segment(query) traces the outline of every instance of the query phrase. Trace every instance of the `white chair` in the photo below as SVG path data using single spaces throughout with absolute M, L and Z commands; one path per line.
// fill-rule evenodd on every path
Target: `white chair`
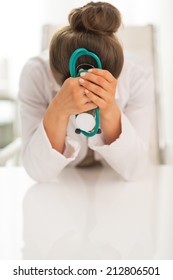
M 133 57 L 133 59 L 145 66 L 145 65 L 151 65 L 153 68 L 155 84 L 154 89 L 154 102 L 151 131 L 150 146 L 150 156 L 153 163 L 157 164 L 161 163 L 160 151 L 159 144 L 159 128 L 158 124 L 162 122 L 159 119 L 160 114 L 158 113 L 159 109 L 159 97 L 156 86 L 157 73 L 156 68 L 157 70 L 157 57 L 155 45 L 155 33 L 153 25 L 145 25 L 143 26 L 129 26 L 119 31 L 119 36 L 126 52 L 131 54 Z
M 143 64 L 145 63 L 153 66 L 154 74 L 156 81 L 156 59 L 155 42 L 155 38 L 154 29 L 152 25 L 146 25 L 144 26 L 128 26 L 124 28 L 120 29 L 118 35 L 123 45 L 125 52 L 133 56 L 133 59 Z M 156 87 L 155 86 L 154 98 L 155 96 L 155 101 L 153 110 L 153 114 L 151 132 L 150 149 L 150 153 L 151 161 L 155 164 L 160 164 L 159 136 L 158 121 L 158 106 L 159 100 L 158 95 L 156 91 Z M 42 38 L 41 49 L 42 51 L 48 48 L 51 38 L 55 30 L 63 26 L 57 25 L 53 25 L 49 24 L 43 26 L 42 33 Z

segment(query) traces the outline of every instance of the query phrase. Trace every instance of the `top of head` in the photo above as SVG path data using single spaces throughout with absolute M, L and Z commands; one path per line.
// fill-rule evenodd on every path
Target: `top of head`
M 53 74 L 57 82 L 61 84 L 68 78 L 70 77 L 69 66 L 69 61 L 71 56 L 76 49 L 82 48 L 86 49 L 100 57 L 102 62 L 102 68 L 109 71 L 117 79 L 122 69 L 124 60 L 123 51 L 122 47 L 115 33 L 120 25 L 121 23 L 121 18 L 120 13 L 117 8 L 108 3 L 100 2 L 91 2 L 84 6 L 73 10 L 69 15 L 69 25 L 55 32 L 50 43 L 50 53 L 49 51 L 50 66 Z M 82 55 L 78 60 L 76 66 L 76 70 L 81 65 L 89 64 L 97 68 L 97 63 L 93 56 Z
M 121 16 L 119 11 L 117 8 L 110 4 L 105 2 L 91 2 L 86 5 L 80 8 L 72 10 L 68 17 L 71 28 L 76 31 L 92 32 L 100 34 L 112 34 L 116 32 L 120 26 L 121 24 Z

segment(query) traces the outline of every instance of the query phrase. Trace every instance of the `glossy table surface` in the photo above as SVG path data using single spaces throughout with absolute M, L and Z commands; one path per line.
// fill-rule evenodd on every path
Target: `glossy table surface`
M 67 168 L 62 172 L 54 183 L 36 183 L 28 176 L 22 167 L 0 167 L 0 259 L 8 260 L 27 259 L 138 259 L 173 259 L 173 166 L 156 166 L 150 168 L 140 180 L 133 182 L 125 182 L 111 169 L 106 168 L 92 169 L 83 169 Z

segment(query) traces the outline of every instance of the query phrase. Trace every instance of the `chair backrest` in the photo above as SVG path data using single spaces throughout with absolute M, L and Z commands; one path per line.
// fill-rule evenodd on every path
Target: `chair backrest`
M 155 73 L 156 67 L 155 59 L 154 36 L 154 29 L 152 25 L 146 25 L 142 26 L 127 26 L 119 31 L 118 35 L 123 45 L 125 52 L 133 57 L 133 59 L 144 64 L 148 64 L 153 66 L 154 73 L 154 77 L 156 77 Z M 158 120 L 157 113 L 157 105 L 158 103 L 155 89 L 154 95 L 155 99 L 153 111 L 152 123 L 151 132 L 150 149 L 150 153 L 151 161 L 156 164 L 160 164 L 159 145 Z M 49 43 L 52 36 L 55 31 L 62 26 L 48 24 L 43 26 L 42 33 L 42 38 L 41 49 L 42 51 L 48 48 Z
M 121 40 L 125 50 L 126 51 L 133 55 L 138 61 L 143 61 L 154 66 L 154 33 L 153 29 L 154 30 L 152 25 L 146 25 L 142 26 L 128 26 L 119 30 L 118 35 L 120 39 Z
M 159 138 L 158 115 L 158 106 L 159 102 L 158 97 L 156 91 L 156 67 L 157 61 L 155 43 L 155 33 L 153 25 L 145 25 L 143 26 L 129 26 L 119 31 L 119 37 L 123 45 L 126 52 L 133 56 L 133 59 L 139 62 L 143 65 L 151 65 L 153 68 L 155 84 L 154 91 L 154 97 L 153 112 L 151 129 L 150 146 L 150 153 L 151 161 L 156 164 L 160 164 Z

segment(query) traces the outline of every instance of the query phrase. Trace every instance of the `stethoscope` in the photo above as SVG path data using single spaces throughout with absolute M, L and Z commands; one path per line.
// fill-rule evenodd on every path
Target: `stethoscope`
M 79 114 L 75 115 L 77 129 L 74 131 L 78 134 L 82 133 L 84 135 L 88 137 L 91 137 L 98 133 L 101 133 L 101 129 L 99 128 L 100 124 L 100 118 L 99 109 L 97 106 L 97 108 L 93 110 L 94 114 L 94 116 L 91 114 L 86 112 Z M 79 77 L 81 72 L 86 72 L 89 70 L 84 70 L 82 69 L 81 71 L 77 72 L 76 63 L 80 56 L 90 56 L 94 58 L 96 60 L 97 64 L 97 68 L 102 69 L 102 65 L 100 59 L 95 53 L 91 52 L 84 48 L 77 48 L 72 54 L 69 61 L 69 69 L 71 77 Z M 93 67 L 92 64 L 91 67 Z

